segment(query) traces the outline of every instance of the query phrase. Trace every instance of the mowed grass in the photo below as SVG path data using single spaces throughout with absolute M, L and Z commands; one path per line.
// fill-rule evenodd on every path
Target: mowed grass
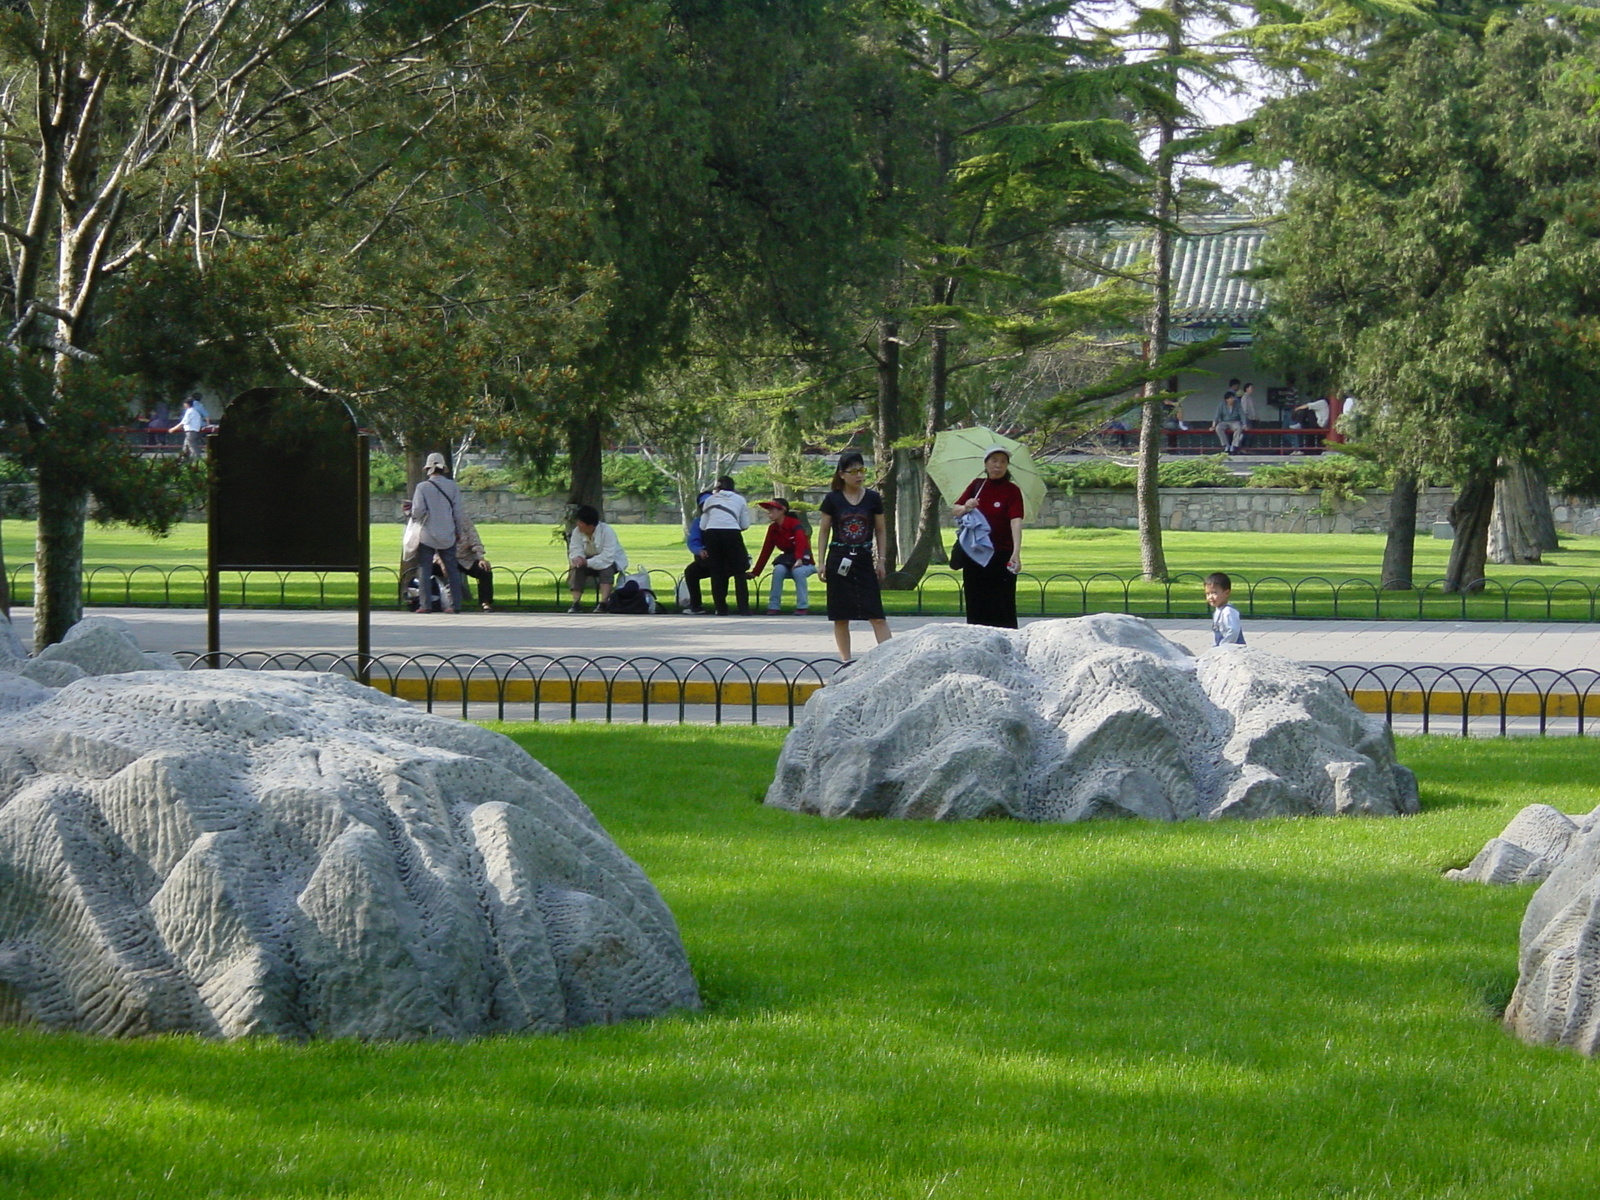
M 1515 1042 L 1495 1020 L 1515 980 L 1516 928 L 1531 891 L 1448 884 L 1439 871 L 1467 859 L 1524 804 L 1542 800 L 1576 812 L 1600 803 L 1600 742 L 1406 740 L 1401 755 L 1421 776 L 1425 811 L 1414 818 L 1209 825 L 826 822 L 760 807 L 780 736 L 763 730 L 575 726 L 508 729 L 570 782 L 661 889 L 677 917 L 707 1004 L 704 1012 L 560 1036 L 421 1045 L 207 1043 L 180 1037 L 122 1044 L 25 1032 L 0 1033 L 0 1194 L 18 1197 L 900 1197 L 1440 1197 L 1584 1196 L 1600 1192 L 1600 1062 Z
M 1075 615 L 1088 611 L 1128 611 L 1147 616 L 1205 616 L 1200 579 L 1210 571 L 1225 570 L 1236 578 L 1234 601 L 1248 617 L 1543 620 L 1593 620 L 1600 615 L 1600 537 L 1571 536 L 1540 565 L 1490 566 L 1486 591 L 1466 597 L 1440 591 L 1450 543 L 1422 536 L 1416 542 L 1415 592 L 1379 591 L 1384 538 L 1374 535 L 1166 532 L 1163 539 L 1172 583 L 1139 582 L 1140 554 L 1135 530 L 1043 529 L 1025 531 L 1023 576 L 1018 589 L 1022 615 Z M 162 540 L 124 528 L 90 527 L 85 551 L 86 601 L 95 604 L 204 604 L 205 526 L 189 523 Z M 497 601 L 503 607 L 566 608 L 565 549 L 551 525 L 482 525 L 480 530 L 497 570 Z M 354 576 L 257 573 L 247 577 L 224 574 L 223 603 L 250 605 L 349 605 L 355 596 Z M 618 526 L 633 565 L 651 568 L 663 594 L 689 559 L 677 524 Z M 953 613 L 961 610 L 956 576 L 940 568 L 929 574 L 916 592 L 885 592 L 886 608 L 893 613 Z M 372 526 L 373 591 L 376 604 L 391 604 L 400 553 L 401 525 Z M 24 598 L 31 579 L 32 523 L 10 521 L 2 523 L 7 560 Z M 746 535 L 751 551 L 758 551 L 764 533 L 759 526 Z

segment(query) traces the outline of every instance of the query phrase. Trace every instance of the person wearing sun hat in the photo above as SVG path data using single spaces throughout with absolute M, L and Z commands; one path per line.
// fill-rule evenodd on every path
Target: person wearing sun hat
M 749 573 L 751 581 L 760 576 L 770 556 L 776 551 L 767 615 L 776 615 L 781 612 L 784 579 L 794 579 L 797 616 L 808 613 L 808 577 L 816 572 L 808 534 L 803 523 L 790 512 L 789 502 L 781 497 L 759 502 L 769 521 L 767 535 L 757 562 Z
M 1020 562 L 1021 527 L 1024 514 L 1024 497 L 1010 474 L 1010 451 L 996 444 L 985 451 L 983 476 L 973 480 L 960 495 L 952 513 L 958 520 L 969 513 L 979 513 L 988 525 L 992 552 L 986 561 L 981 563 L 969 558 L 962 567 L 968 624 L 1017 629 L 1016 586 Z
M 431 611 L 434 582 L 431 561 L 436 553 L 445 569 L 448 593 L 441 597 L 443 612 L 458 612 L 463 604 L 464 588 L 456 553 L 462 501 L 458 487 L 448 474 L 444 455 L 435 451 L 426 457 L 424 469 L 426 477 L 415 489 L 410 510 L 411 519 L 421 525 L 421 540 L 415 556 L 419 590 L 418 611 L 425 613 Z M 423 564 L 430 564 L 427 570 L 420 569 Z

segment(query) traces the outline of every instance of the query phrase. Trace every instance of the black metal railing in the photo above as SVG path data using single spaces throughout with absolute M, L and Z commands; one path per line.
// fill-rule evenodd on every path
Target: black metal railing
M 370 686 L 418 704 L 430 712 L 447 712 L 468 719 L 584 720 L 688 723 L 692 717 L 723 723 L 792 725 L 806 700 L 842 668 L 832 659 L 545 655 L 449 655 L 374 654 L 366 661 Z M 1592 733 L 1600 723 L 1600 670 L 1385 664 L 1350 664 L 1318 668 L 1335 678 L 1360 708 L 1408 731 L 1469 735 Z M 356 654 L 257 651 L 219 654 L 215 665 L 225 668 L 328 671 L 356 678 L 360 663 Z M 191 669 L 206 669 L 208 655 L 185 651 L 178 656 Z
M 1443 578 L 1427 580 L 1406 591 L 1386 591 L 1374 580 L 1357 577 L 1234 574 L 1233 602 L 1247 618 L 1594 622 L 1600 614 L 1600 581 L 1489 578 L 1466 590 L 1446 591 Z M 1024 616 L 1077 616 L 1095 612 L 1120 612 L 1152 618 L 1204 618 L 1201 572 L 1180 572 L 1163 581 L 1147 581 L 1131 571 L 1021 573 L 1018 586 L 1019 613 Z M 101 607 L 204 607 L 206 578 L 201 566 L 98 566 L 84 571 L 83 604 Z M 221 576 L 222 603 L 228 607 L 334 609 L 355 606 L 355 580 L 347 573 L 230 571 Z M 537 567 L 496 568 L 496 608 L 515 611 L 563 611 L 570 602 L 564 572 Z M 883 592 L 889 615 L 961 615 L 964 611 L 961 578 L 941 569 L 925 575 L 914 589 Z M 383 604 L 398 603 L 398 570 L 376 566 L 371 573 L 372 594 Z M 679 576 L 669 571 L 651 570 L 653 589 L 663 609 L 672 612 Z M 21 564 L 11 572 L 13 604 L 30 605 L 33 593 L 32 564 Z

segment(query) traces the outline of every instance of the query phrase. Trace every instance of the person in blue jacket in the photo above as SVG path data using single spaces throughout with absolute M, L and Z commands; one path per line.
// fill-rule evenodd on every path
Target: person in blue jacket
M 711 493 L 703 490 L 697 497 L 695 515 L 688 527 L 685 541 L 693 557 L 682 573 L 682 578 L 688 597 L 688 604 L 680 611 L 692 615 L 706 615 L 702 603 L 701 582 L 709 578 L 711 573 L 709 552 L 706 548 L 700 521 L 700 507 Z

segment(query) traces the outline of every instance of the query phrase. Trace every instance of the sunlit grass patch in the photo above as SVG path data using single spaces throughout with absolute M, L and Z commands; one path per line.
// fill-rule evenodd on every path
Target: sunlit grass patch
M 414 1046 L 209 1044 L 182 1037 L 121 1044 L 16 1031 L 0 1034 L 0 1187 L 7 1196 L 697 1197 L 1484 1197 L 1593 1194 L 1600 1175 L 1588 1132 L 1600 1125 L 1600 1063 L 1516 1043 L 1495 1020 L 1515 977 L 1516 929 L 1530 890 L 1453 885 L 1440 877 L 1534 800 L 1577 813 L 1600 804 L 1600 742 L 1406 739 L 1400 754 L 1420 775 L 1425 810 L 1415 818 L 1166 825 L 1111 821 L 1074 826 L 817 820 L 760 806 L 782 733 L 763 729 L 513 726 L 511 733 L 572 785 L 663 892 L 678 920 L 706 1002 L 705 1012 L 567 1035 Z

